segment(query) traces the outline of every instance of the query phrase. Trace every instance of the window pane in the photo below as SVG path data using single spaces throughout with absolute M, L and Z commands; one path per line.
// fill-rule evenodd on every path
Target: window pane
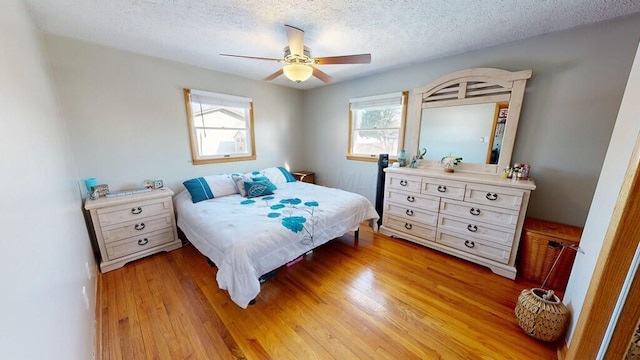
M 199 127 L 235 128 L 246 128 L 246 110 L 242 108 L 216 107 L 203 104 L 202 107 L 202 112 L 199 103 L 192 103 L 193 114 L 194 118 L 194 126 Z
M 404 131 L 408 92 L 401 92 L 350 99 L 349 104 L 350 111 L 349 140 L 348 159 L 370 161 L 376 156 L 382 153 L 390 154 L 392 158 L 404 145 Z
M 392 128 L 400 128 L 402 117 L 402 110 L 401 106 L 391 106 L 387 107 L 374 109 L 368 109 L 356 110 L 355 113 L 356 122 L 355 127 L 357 129 Z
M 396 154 L 398 151 L 399 129 L 394 129 L 392 130 L 356 130 L 353 135 L 352 150 L 351 148 L 353 154 L 379 154 L 381 153 Z
M 185 103 L 188 115 L 189 130 L 192 159 L 194 165 L 231 161 L 239 161 L 252 160 L 256 158 L 253 127 L 253 107 L 252 100 L 248 98 L 200 90 L 184 89 Z
M 208 129 L 207 129 L 198 128 L 196 131 L 196 135 L 199 155 L 202 156 L 228 155 L 233 154 L 245 154 L 249 152 L 247 137 L 247 131 L 243 130 Z

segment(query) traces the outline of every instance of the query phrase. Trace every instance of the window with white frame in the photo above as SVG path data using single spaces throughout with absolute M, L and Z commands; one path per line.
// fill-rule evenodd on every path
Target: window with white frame
M 199 90 L 184 89 L 185 102 L 189 127 L 192 158 L 194 164 L 202 164 L 231 161 L 254 160 L 256 157 L 253 124 L 253 111 L 252 100 L 248 98 Z
M 376 161 L 379 154 L 389 154 L 390 158 L 395 158 L 404 145 L 404 133 L 407 109 L 408 91 L 351 99 L 349 103 L 350 114 L 348 159 L 359 160 Z

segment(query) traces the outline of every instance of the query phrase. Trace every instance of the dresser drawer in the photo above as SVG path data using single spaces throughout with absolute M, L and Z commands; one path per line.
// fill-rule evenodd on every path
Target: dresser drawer
M 421 193 L 429 195 L 460 200 L 464 199 L 466 184 L 462 182 L 455 181 L 443 179 L 431 178 L 422 178 L 422 184 Z
M 170 213 L 172 208 L 171 197 L 167 197 L 163 198 L 146 200 L 108 207 L 98 209 L 97 212 L 101 226 L 104 227 L 111 225 L 128 221 L 134 221 L 151 216 Z
M 487 241 L 497 245 L 501 245 L 510 250 L 513 244 L 514 232 L 515 231 L 504 228 L 493 226 L 479 222 L 469 221 L 466 219 L 458 218 L 444 214 L 440 214 L 438 222 L 438 229 L 442 230 L 446 230 L 471 237 L 475 239 Z
M 442 199 L 440 203 L 440 213 L 460 217 L 474 221 L 479 221 L 506 227 L 510 229 L 515 229 L 519 216 L 519 211 L 513 210 L 466 202 L 447 199 Z
M 432 212 L 426 211 L 410 206 L 400 205 L 388 202 L 386 202 L 384 210 L 385 214 L 391 214 L 408 222 L 419 222 L 426 225 L 436 226 L 438 221 L 438 212 Z
M 453 233 L 438 230 L 436 237 L 436 242 L 461 251 L 495 261 L 500 263 L 507 264 L 509 260 L 510 250 L 498 247 L 494 247 L 475 239 L 469 238 Z
M 172 214 L 168 213 L 157 216 L 147 217 L 141 219 L 103 227 L 102 231 L 104 242 L 108 243 L 134 236 L 138 236 L 159 230 L 172 227 Z
M 407 175 L 391 173 L 386 173 L 386 187 L 392 189 L 398 189 L 411 192 L 420 193 L 421 187 L 421 178 L 419 177 Z
M 131 237 L 126 239 L 110 243 L 106 245 L 108 258 L 111 260 L 142 251 L 160 245 L 174 241 L 174 237 L 173 228 L 161 230 L 138 236 Z
M 396 190 L 387 190 L 385 196 L 385 200 L 396 204 L 403 205 L 430 211 L 437 212 L 439 208 L 440 198 L 426 195 L 420 195 L 413 193 Z
M 384 214 L 383 219 L 383 225 L 390 228 L 395 229 L 401 232 L 408 234 L 427 240 L 435 240 L 436 228 L 413 221 L 414 222 L 410 221 L 387 214 Z
M 468 184 L 466 189 L 464 201 L 469 202 L 511 209 L 518 211 L 521 208 L 524 192 L 520 190 L 476 184 Z

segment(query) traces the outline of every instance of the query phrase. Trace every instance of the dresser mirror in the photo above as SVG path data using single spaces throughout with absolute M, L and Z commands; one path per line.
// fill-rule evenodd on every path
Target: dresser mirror
M 414 115 L 418 119 L 413 134 L 417 148 L 414 154 L 420 154 L 423 148 L 427 150 L 419 164 L 420 168 L 435 168 L 440 166 L 441 158 L 450 156 L 462 158 L 461 162 L 455 167 L 455 171 L 496 174 L 504 168 L 509 167 L 527 79 L 531 77 L 531 70 L 513 72 L 490 68 L 475 68 L 455 72 L 440 78 L 425 86 L 412 90 Z

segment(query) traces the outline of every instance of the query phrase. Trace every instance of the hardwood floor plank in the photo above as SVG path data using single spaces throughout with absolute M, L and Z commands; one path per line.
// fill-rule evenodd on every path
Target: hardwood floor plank
M 255 305 L 242 309 L 231 301 L 227 292 L 218 288 L 215 278 L 217 272 L 195 248 L 191 246 L 141 259 L 124 267 L 101 275 L 102 359 L 452 359 L 556 359 L 555 346 L 532 339 L 518 327 L 514 312 L 517 297 L 522 289 L 539 286 L 520 280 L 513 281 L 493 274 L 486 268 L 404 241 L 375 234 L 363 225 L 357 247 L 350 234 L 325 244 L 294 266 L 279 268 L 274 278 L 264 283 Z

